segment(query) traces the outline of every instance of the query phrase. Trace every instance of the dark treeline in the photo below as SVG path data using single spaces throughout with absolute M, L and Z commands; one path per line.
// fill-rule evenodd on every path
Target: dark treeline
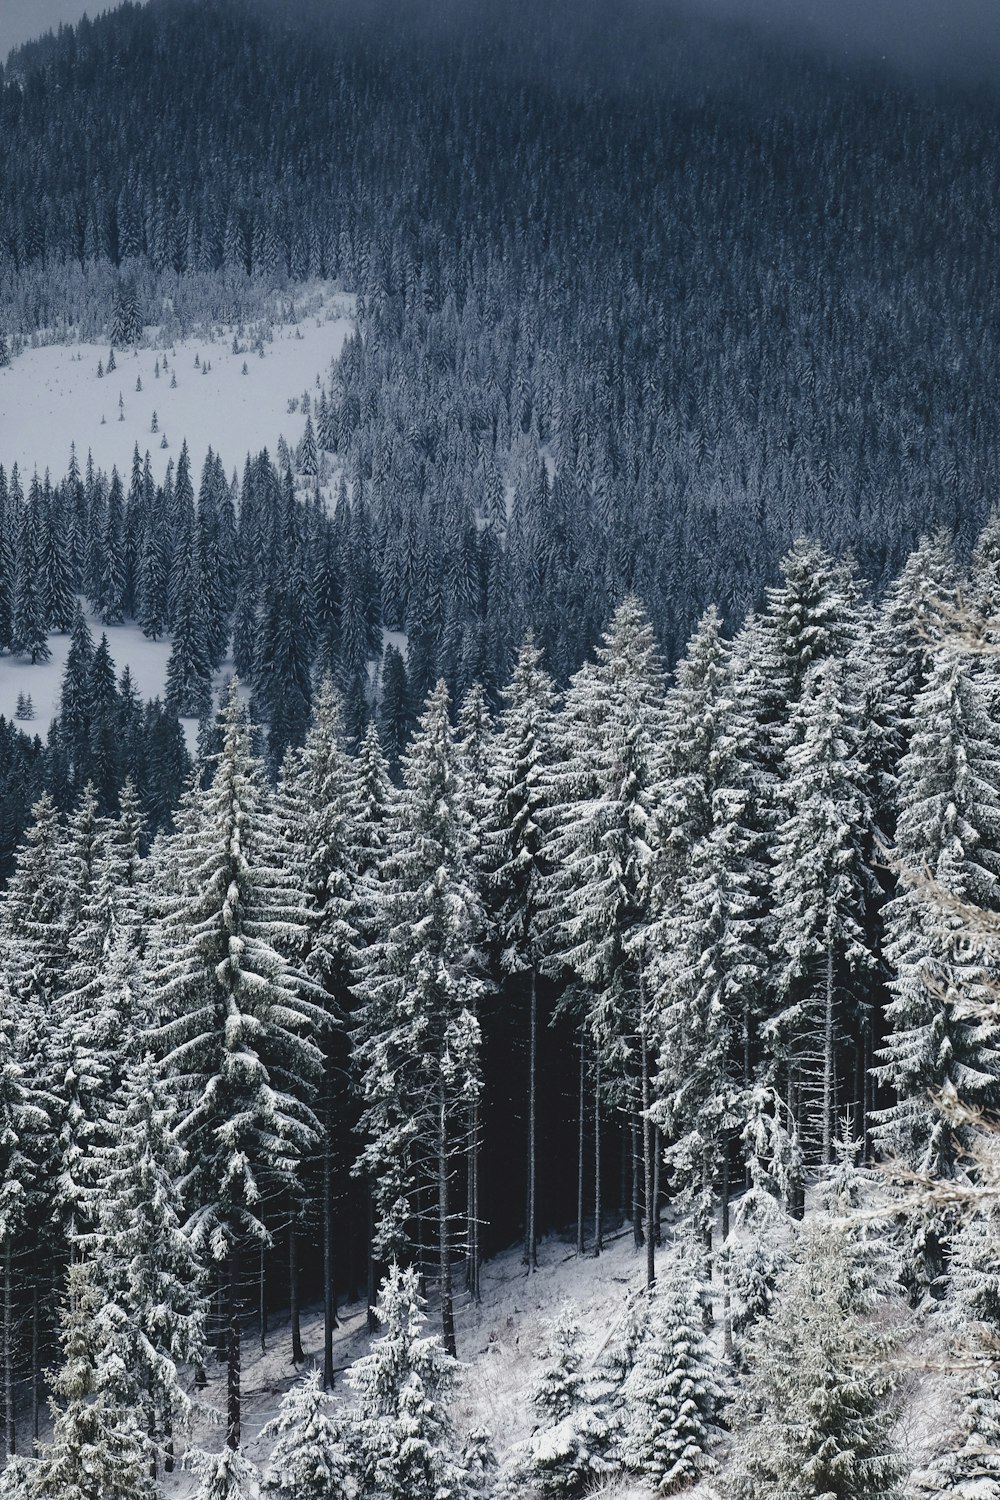
M 14 55 L 0 95 L 0 327 L 19 340 L 39 329 L 110 329 L 119 305 L 135 295 L 147 324 L 245 316 L 291 280 L 324 275 L 361 294 L 361 330 L 335 371 L 330 429 L 352 500 L 368 506 L 382 622 L 430 637 L 442 671 L 457 654 L 501 683 L 530 624 L 560 682 L 576 667 L 627 590 L 641 595 L 670 659 L 713 600 L 730 620 L 756 604 L 778 558 L 800 531 L 855 555 L 863 574 L 884 585 L 924 529 L 947 523 L 967 547 L 997 486 L 995 446 L 997 112 L 991 95 L 922 91 L 859 69 L 852 77 L 737 35 L 681 23 L 665 6 L 618 6 L 611 49 L 599 9 L 500 5 L 440 16 L 408 5 L 347 9 L 328 34 L 319 15 L 304 29 L 242 4 L 174 2 L 124 9 Z

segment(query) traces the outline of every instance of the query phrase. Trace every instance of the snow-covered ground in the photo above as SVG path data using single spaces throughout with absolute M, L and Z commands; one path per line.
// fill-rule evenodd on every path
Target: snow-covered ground
M 13 720 L 19 695 L 31 696 L 34 719 L 18 726 L 28 733 L 39 733 L 44 740 L 51 721 L 59 711 L 62 680 L 70 643 L 70 636 L 53 634 L 47 638 L 51 654 L 48 662 L 32 665 L 26 659 L 8 655 L 0 655 L 0 714 Z M 154 642 L 145 637 L 135 623 L 107 626 L 81 600 L 96 645 L 106 633 L 118 677 L 127 664 L 141 698 L 145 700 L 163 696 L 171 644 L 169 636 Z M 194 750 L 197 740 L 197 720 L 181 719 L 190 750 Z M 231 661 L 227 661 L 216 675 L 217 688 L 233 670 Z
M 534 1419 L 527 1392 L 539 1369 L 538 1351 L 544 1347 L 546 1322 L 566 1300 L 576 1304 L 589 1340 L 588 1355 L 595 1358 L 625 1310 L 626 1296 L 643 1283 L 644 1259 L 634 1251 L 629 1230 L 597 1259 L 577 1256 L 570 1245 L 552 1238 L 541 1245 L 539 1270 L 529 1276 L 522 1265 L 519 1247 L 497 1257 L 483 1267 L 481 1305 L 460 1298 L 457 1309 L 459 1358 L 467 1366 L 454 1413 L 460 1432 L 487 1425 L 501 1457 L 531 1433 Z M 288 1322 L 275 1319 L 268 1332 L 266 1353 L 261 1353 L 255 1328 L 248 1328 L 243 1351 L 244 1435 L 249 1455 L 258 1465 L 266 1459 L 266 1447 L 258 1440 L 261 1429 L 276 1412 L 282 1396 L 302 1373 L 292 1371 Z M 368 1348 L 365 1304 L 355 1304 L 340 1310 L 341 1327 L 335 1336 L 334 1361 L 339 1373 Z M 309 1369 L 321 1363 L 322 1315 L 318 1309 L 303 1319 L 303 1341 Z M 210 1364 L 206 1398 L 221 1412 L 225 1401 L 225 1366 Z M 211 1451 L 222 1449 L 224 1430 L 201 1422 L 194 1435 L 199 1446 Z M 166 1492 L 177 1500 L 195 1494 L 196 1477 L 183 1472 L 174 1477 Z M 606 1491 L 618 1500 L 648 1496 L 650 1491 L 625 1487 Z M 436 1331 L 433 1306 L 429 1308 L 428 1332 Z M 340 1395 L 350 1396 L 341 1383 Z
M 164 344 L 148 329 L 142 347 L 116 353 L 116 370 L 98 379 L 98 363 L 107 364 L 109 347 L 86 344 L 54 345 L 25 350 L 9 367 L 0 368 L 0 461 L 9 472 L 16 461 L 25 485 L 34 471 L 60 479 L 66 472 L 73 443 L 82 469 L 90 452 L 96 466 L 108 472 L 116 465 L 127 483 L 136 442 L 142 455 L 149 451 L 155 479 L 159 482 L 187 439 L 195 487 L 209 446 L 221 456 L 228 472 L 241 471 L 245 455 L 267 447 L 273 456 L 281 436 L 293 449 L 305 429 L 302 396 L 308 392 L 311 406 L 353 327 L 355 298 L 322 284 L 303 294 L 296 323 L 275 324 L 263 343 L 264 357 L 253 350 L 247 330 L 238 333 L 241 352 L 233 353 L 234 329 L 220 327 L 190 339 Z M 69 639 L 55 634 L 48 639 L 52 658 L 42 665 L 0 655 L 0 714 L 13 719 L 19 694 L 31 695 L 35 719 L 21 727 L 44 736 L 57 710 Z M 163 695 L 171 641 L 149 642 L 134 624 L 107 627 L 88 614 L 96 642 L 104 630 L 119 673 L 128 664 L 143 699 Z M 196 722 L 183 721 L 190 746 L 195 745 Z M 233 668 L 226 662 L 218 676 L 219 681 Z M 159 431 L 151 432 L 154 410 Z
M 98 379 L 98 363 L 108 364 L 109 346 L 89 344 L 54 345 L 25 350 L 10 366 L 0 369 L 0 461 L 8 471 L 16 461 L 25 479 L 49 469 L 54 480 L 65 475 L 73 442 L 82 468 L 90 451 L 95 464 L 109 473 L 113 465 L 128 479 L 135 443 L 143 455 L 148 448 L 156 481 L 161 481 L 170 458 L 175 463 L 186 438 L 196 481 L 209 446 L 221 456 L 228 472 L 241 469 L 246 454 L 267 447 L 273 456 L 280 435 L 292 446 L 299 442 L 306 422 L 301 409 L 288 413 L 289 400 L 318 396 L 317 375 L 322 381 L 353 328 L 354 298 L 323 287 L 313 290 L 296 324 L 274 324 L 271 341 L 263 341 L 264 357 L 249 347 L 246 331 L 240 341 L 242 352 L 232 353 L 235 329 L 224 328 L 163 346 L 150 334 L 142 347 L 116 352 L 116 370 Z M 152 431 L 155 410 L 158 431 Z

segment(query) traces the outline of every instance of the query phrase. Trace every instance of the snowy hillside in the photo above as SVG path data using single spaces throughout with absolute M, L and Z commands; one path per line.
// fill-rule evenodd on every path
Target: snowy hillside
M 98 366 L 107 366 L 110 348 L 93 344 L 53 345 L 27 349 L 0 373 L 0 461 L 9 471 L 16 461 L 25 480 L 48 469 L 54 480 L 64 474 L 74 442 L 82 468 L 89 451 L 97 467 L 128 476 L 136 443 L 142 455 L 149 449 L 156 481 L 161 483 L 169 460 L 175 461 L 186 438 L 196 476 L 210 447 L 221 456 L 228 472 L 241 469 L 245 456 L 266 447 L 273 453 L 281 435 L 292 447 L 304 432 L 303 393 L 314 394 L 352 329 L 353 298 L 322 285 L 301 298 L 298 322 L 274 325 L 257 345 L 256 333 L 222 326 L 185 340 L 164 343 L 149 329 L 142 347 L 115 352 L 116 368 L 99 378 Z
M 600 1259 L 578 1257 L 569 1244 L 553 1238 L 541 1245 L 539 1270 L 529 1277 L 522 1263 L 520 1246 L 497 1257 L 482 1268 L 482 1303 L 477 1308 L 466 1299 L 458 1304 L 458 1353 L 465 1368 L 454 1411 L 460 1434 L 484 1425 L 491 1431 L 500 1459 L 529 1436 L 536 1422 L 527 1394 L 538 1373 L 548 1318 L 567 1301 L 578 1309 L 586 1332 L 588 1360 L 595 1360 L 621 1320 L 629 1293 L 642 1288 L 643 1266 L 628 1231 L 611 1242 Z M 264 1354 L 249 1328 L 243 1346 L 244 1416 L 247 1453 L 258 1466 L 266 1459 L 270 1445 L 260 1440 L 261 1428 L 276 1415 L 280 1399 L 303 1373 L 291 1367 L 288 1320 L 280 1317 L 269 1326 Z M 334 1353 L 340 1400 L 352 1400 L 340 1376 L 366 1350 L 369 1343 L 364 1302 L 341 1307 Z M 312 1309 L 302 1324 L 307 1371 L 322 1364 L 322 1311 Z M 206 1399 L 222 1412 L 225 1402 L 225 1366 L 211 1364 Z M 203 1420 L 196 1430 L 195 1441 L 209 1451 L 220 1449 L 224 1433 Z M 195 1476 L 180 1472 L 166 1490 L 167 1495 L 187 1500 L 196 1490 Z M 615 1487 L 604 1492 L 610 1497 L 647 1496 L 649 1490 Z

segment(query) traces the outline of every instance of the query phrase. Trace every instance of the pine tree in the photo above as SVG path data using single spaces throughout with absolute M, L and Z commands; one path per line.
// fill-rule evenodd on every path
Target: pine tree
M 959 916 L 940 910 L 938 890 L 948 898 L 996 907 L 995 880 L 1000 868 L 1000 751 L 995 724 L 986 708 L 990 687 L 983 677 L 970 678 L 961 660 L 944 651 L 938 653 L 929 682 L 916 701 L 913 732 L 899 772 L 899 809 L 895 853 L 899 876 L 899 891 L 885 908 L 886 952 L 892 972 L 887 1013 L 891 1026 L 875 1075 L 895 1090 L 898 1102 L 881 1112 L 875 1129 L 878 1143 L 919 1169 L 941 1177 L 954 1174 L 962 1142 L 936 1101 L 952 1092 L 968 1104 L 988 1107 L 995 1102 L 1000 1069 L 1000 1047 L 995 1024 L 968 1015 L 966 1000 L 989 991 L 988 957 L 971 947 Z
M 664 1285 L 662 1278 L 650 1301 L 648 1325 L 620 1394 L 625 1414 L 620 1450 L 624 1467 L 652 1482 L 657 1493 L 667 1495 L 689 1486 L 714 1465 L 710 1452 L 716 1435 L 715 1420 L 723 1396 L 704 1336 L 698 1290 L 691 1278 L 683 1274 Z
M 485 870 L 491 920 L 501 973 L 529 983 L 528 1138 L 528 1178 L 525 1255 L 529 1267 L 537 1265 L 537 1092 L 538 974 L 545 950 L 544 920 L 545 900 L 544 818 L 546 802 L 546 778 L 553 754 L 555 691 L 551 680 L 542 668 L 540 653 L 530 639 L 521 648 L 491 748 L 482 860 Z
M 240 1448 L 226 1447 L 218 1457 L 202 1459 L 200 1466 L 203 1475 L 193 1500 L 254 1500 L 258 1493 L 257 1482 L 257 1470 Z
M 277 1416 L 263 1429 L 262 1438 L 274 1440 L 262 1485 L 264 1493 L 276 1500 L 348 1500 L 353 1491 L 350 1485 L 351 1458 L 340 1427 L 330 1409 L 331 1404 L 321 1385 L 318 1370 L 302 1382 L 295 1384 L 283 1398 Z
M 874 971 L 877 962 L 864 912 L 874 904 L 875 885 L 867 863 L 872 816 L 866 793 L 866 771 L 858 759 L 856 718 L 844 697 L 845 683 L 839 663 L 827 660 L 808 673 L 787 756 L 786 790 L 792 812 L 779 829 L 774 855 L 775 919 L 784 962 L 780 979 L 787 1006 L 769 1023 L 797 1087 L 807 1086 L 818 1072 L 820 1080 L 821 1160 L 832 1162 L 838 1049 L 843 1025 L 838 1014 L 838 997 L 857 992 L 858 979 Z M 819 1057 L 810 1055 L 819 1037 Z
M 109 1113 L 108 1141 L 95 1152 L 99 1189 L 96 1226 L 88 1248 L 96 1264 L 95 1279 L 104 1300 L 97 1320 L 107 1348 L 117 1355 L 116 1398 L 122 1406 L 144 1412 L 145 1443 L 170 1455 L 174 1425 L 188 1421 L 191 1403 L 179 1379 L 179 1365 L 201 1367 L 204 1362 L 204 1308 L 201 1292 L 203 1273 L 182 1224 L 181 1187 L 188 1163 L 174 1132 L 176 1113 L 150 1056 L 133 1065 Z
M 251 738 L 234 681 L 222 712 L 223 743 L 208 787 L 194 786 L 184 799 L 175 833 L 163 848 L 159 879 L 162 903 L 150 965 L 151 992 L 165 1019 L 155 1035 L 168 1075 L 176 1079 L 180 1108 L 178 1135 L 190 1153 L 191 1170 L 186 1186 L 194 1244 L 225 1272 L 229 1350 L 228 1446 L 239 1447 L 240 1417 L 238 1288 L 240 1257 L 248 1241 L 267 1241 L 267 1205 L 295 1193 L 299 1161 L 314 1146 L 320 1129 L 310 1105 L 323 1058 L 314 1035 L 326 1022 L 308 978 L 285 957 L 305 935 L 305 909 L 291 877 L 279 867 L 278 833 L 267 807 L 263 769 L 250 750 Z
M 662 672 L 651 628 L 638 601 L 631 597 L 618 608 L 592 668 L 586 667 L 573 677 L 559 725 L 551 820 L 554 826 L 547 855 L 554 870 L 547 899 L 552 947 L 560 962 L 574 970 L 589 994 L 586 1021 L 606 1071 L 641 1138 L 645 1235 L 640 1222 L 640 1195 L 634 1198 L 634 1232 L 637 1244 L 645 1238 L 648 1283 L 654 1280 L 653 1185 L 653 1145 L 650 1119 L 651 1009 L 648 982 L 649 946 L 654 908 L 653 818 L 657 784 L 657 740 L 662 711 Z
M 473 831 L 469 827 L 446 690 L 442 682 L 431 695 L 403 766 L 403 790 L 391 805 L 387 857 L 370 897 L 380 934 L 359 960 L 357 991 L 362 1002 L 357 1049 L 365 1105 L 360 1128 L 367 1140 L 359 1166 L 370 1174 L 377 1208 L 377 1252 L 387 1259 L 406 1250 L 419 1195 L 425 1206 L 433 1202 L 444 1343 L 449 1355 L 455 1350 L 451 1279 L 453 1237 L 450 1179 L 470 1103 L 479 1090 L 479 1026 L 474 1013 L 482 960 L 475 946 L 483 927 L 471 860 Z
M 457 1379 L 458 1363 L 444 1350 L 440 1337 L 423 1335 L 425 1317 L 415 1269 L 403 1271 L 393 1264 L 380 1290 L 375 1314 L 384 1333 L 350 1369 L 347 1381 L 356 1394 L 353 1425 L 358 1457 L 358 1479 L 361 1495 L 379 1496 L 379 1500 L 435 1500 L 443 1494 L 462 1500 L 467 1493 L 458 1440 L 449 1418 L 448 1400 Z
M 505 1476 L 505 1488 L 519 1494 L 527 1487 L 543 1495 L 570 1496 L 582 1494 L 609 1475 L 613 1466 L 608 1456 L 611 1440 L 611 1428 L 596 1385 L 583 1371 L 582 1329 L 574 1309 L 565 1306 L 549 1326 L 545 1368 L 532 1386 L 531 1401 L 540 1419 L 539 1428 L 522 1450 L 514 1453 Z
M 32 1481 L 36 1495 L 69 1500 L 152 1500 L 154 1489 L 144 1461 L 144 1446 L 135 1411 L 117 1405 L 109 1395 L 108 1382 L 115 1364 L 99 1335 L 98 1318 L 101 1303 L 92 1264 L 82 1260 L 70 1267 L 67 1295 L 63 1305 L 61 1338 L 63 1361 L 53 1381 L 53 1427 L 51 1440 L 44 1445 Z
M 851 1244 L 835 1222 L 818 1220 L 805 1231 L 801 1257 L 782 1280 L 774 1315 L 759 1325 L 747 1343 L 748 1374 L 735 1407 L 736 1453 L 728 1484 L 736 1500 L 831 1500 L 894 1500 L 901 1495 L 901 1464 L 894 1449 L 895 1385 L 886 1335 L 865 1319 L 866 1301 L 860 1294 Z
M 168 707 L 181 716 L 203 717 L 209 709 L 211 694 L 211 665 L 208 652 L 207 629 L 203 591 L 204 583 L 196 543 L 192 542 L 185 549 L 178 577 L 171 652 L 167 667 L 165 696 Z

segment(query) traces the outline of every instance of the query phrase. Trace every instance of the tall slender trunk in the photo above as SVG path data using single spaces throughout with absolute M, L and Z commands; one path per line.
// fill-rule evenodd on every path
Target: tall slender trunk
M 585 1049 L 584 1034 L 581 1027 L 579 1050 L 579 1102 L 578 1125 L 578 1171 L 577 1194 L 577 1253 L 582 1256 L 585 1252 L 585 1225 L 584 1221 L 585 1205 Z
M 235 1240 L 230 1246 L 227 1271 L 226 1305 L 227 1331 L 227 1446 L 233 1450 L 239 1449 L 241 1436 L 241 1330 L 239 1304 L 239 1251 Z
M 293 1216 L 289 1229 L 289 1298 L 291 1333 L 291 1357 L 294 1367 L 304 1362 L 304 1354 L 301 1338 L 301 1316 L 299 1290 L 298 1240 L 296 1223 Z
M 595 1059 L 594 1112 L 595 1127 L 594 1132 L 594 1163 L 595 1185 L 594 1212 L 594 1255 L 599 1256 L 603 1250 L 601 1137 L 601 1069 L 599 1051 Z
M 164 1474 L 171 1474 L 174 1470 L 173 1416 L 169 1401 L 165 1406 L 163 1414 L 164 1454 Z
M 661 1175 L 662 1137 L 660 1127 L 656 1126 L 654 1132 L 653 1142 L 654 1154 L 653 1189 L 653 1215 L 655 1242 L 657 1248 L 661 1248 L 662 1242 L 661 1209 Z
M 481 1299 L 480 1270 L 481 1261 L 480 1242 L 479 1194 L 479 1149 L 480 1145 L 479 1102 L 477 1098 L 470 1107 L 470 1145 L 468 1157 L 468 1198 L 467 1205 L 468 1227 L 468 1290 L 474 1302 L 479 1305 Z
M 722 1141 L 721 1162 L 721 1231 L 723 1250 L 727 1244 L 730 1231 L 730 1146 L 728 1134 L 724 1132 Z M 723 1351 L 726 1358 L 731 1360 L 733 1352 L 731 1301 L 727 1256 L 724 1252 L 722 1258 L 723 1290 Z
M 631 1211 L 634 1246 L 640 1248 L 643 1242 L 642 1219 L 640 1200 L 640 1158 L 639 1135 L 639 1103 L 634 1097 L 630 1114 L 631 1163 Z
M 366 1268 L 367 1314 L 367 1326 L 370 1333 L 376 1332 L 379 1326 L 375 1313 L 377 1290 L 374 1248 L 374 1202 L 370 1183 L 367 1183 L 367 1214 L 368 1226 Z
M 823 1128 L 822 1161 L 824 1166 L 831 1165 L 833 1154 L 834 1077 L 834 969 L 832 943 L 828 942 L 826 954 L 826 974 L 825 997 L 823 1087 Z
M 536 1200 L 536 1128 L 537 1106 L 536 1088 L 537 1076 L 537 967 L 533 964 L 531 969 L 530 998 L 529 1085 L 527 1195 L 525 1240 L 523 1260 L 531 1272 L 537 1269 Z
M 442 1337 L 445 1352 L 457 1358 L 449 1232 L 448 1152 L 447 1109 L 443 1083 L 439 1090 L 438 1109 L 438 1240 Z
M 641 1043 L 642 1087 L 642 1106 L 643 1112 L 642 1129 L 646 1259 L 646 1285 L 651 1288 L 655 1281 L 655 1255 L 654 1222 L 652 1125 L 649 1118 L 650 1092 L 648 1041 L 643 1023 Z
M 259 1336 L 261 1353 L 266 1354 L 267 1317 L 266 1302 L 266 1249 L 265 1244 L 262 1239 L 259 1246 L 258 1289 L 258 1308 Z
M 13 1384 L 12 1331 L 12 1248 L 11 1239 L 8 1235 L 4 1248 L 3 1336 L 3 1366 L 6 1449 L 8 1457 L 16 1453 L 16 1428 Z
M 38 1451 L 40 1420 L 40 1366 L 39 1309 L 37 1281 L 34 1281 L 32 1291 L 31 1340 L 31 1397 L 33 1449 L 36 1455 Z
M 333 1122 L 334 1109 L 332 1079 L 330 1075 L 331 1065 L 328 1060 L 325 1084 L 322 1187 L 323 1197 L 322 1238 L 324 1324 L 323 1385 L 326 1390 L 332 1389 L 334 1382 L 333 1349 L 333 1335 L 336 1322 L 336 1303 L 334 1285 L 334 1250 L 333 1227 L 334 1204 L 333 1181 Z M 369 1237 L 369 1255 L 371 1242 Z

